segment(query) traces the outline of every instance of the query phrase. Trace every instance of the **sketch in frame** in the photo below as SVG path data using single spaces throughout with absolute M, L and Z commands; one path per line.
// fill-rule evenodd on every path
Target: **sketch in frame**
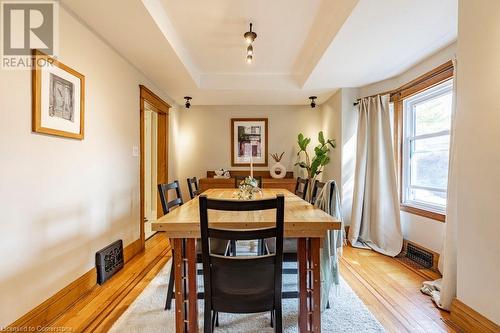
M 58 76 L 50 72 L 50 78 L 49 115 L 52 117 L 58 117 L 69 121 L 74 122 L 74 87 L 73 83 Z
M 251 158 L 253 164 L 256 166 L 268 166 L 267 155 L 268 137 L 267 139 L 268 130 L 267 126 L 268 122 L 267 118 L 235 118 L 231 120 L 231 129 L 232 149 L 231 154 L 232 162 L 232 166 L 248 166 Z
M 71 68 L 51 57 L 46 55 L 39 51 L 35 50 L 33 54 L 37 59 L 34 63 L 32 74 L 33 98 L 33 132 L 47 134 L 83 140 L 84 132 L 84 93 L 85 79 L 83 75 Z

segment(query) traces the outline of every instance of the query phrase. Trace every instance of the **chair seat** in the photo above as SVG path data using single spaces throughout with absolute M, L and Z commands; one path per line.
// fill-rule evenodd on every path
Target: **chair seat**
M 283 249 L 283 253 L 292 253 L 296 254 L 297 252 L 297 239 L 295 238 L 284 238 Z M 271 253 L 275 253 L 275 239 L 267 239 L 265 240 L 267 247 Z
M 210 252 L 216 254 L 221 255 L 225 255 L 228 244 L 228 241 L 224 240 L 216 239 L 211 239 L 210 242 Z M 201 239 L 197 239 L 196 246 L 196 250 L 197 254 L 201 254 L 202 253 L 201 244 Z

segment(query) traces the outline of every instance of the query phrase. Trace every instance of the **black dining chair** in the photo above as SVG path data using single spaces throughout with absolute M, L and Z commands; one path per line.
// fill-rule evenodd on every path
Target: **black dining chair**
M 271 322 L 277 332 L 282 332 L 282 277 L 283 255 L 284 205 L 284 195 L 279 195 L 272 199 L 244 201 L 209 199 L 204 195 L 200 195 L 199 200 L 204 286 L 204 333 L 214 332 L 215 318 L 219 312 L 228 313 L 255 313 L 271 311 Z M 248 230 L 238 230 L 218 229 L 209 227 L 208 210 L 229 211 L 247 211 L 268 210 L 276 208 L 276 225 L 272 227 Z M 274 254 L 235 257 L 229 256 L 221 256 L 210 252 L 209 241 L 213 239 L 230 240 L 243 240 L 264 239 L 267 238 L 276 238 Z
M 184 204 L 182 197 L 179 181 L 175 180 L 174 182 L 170 183 L 162 184 L 158 184 L 158 189 L 164 214 L 168 214 L 172 208 L 180 206 Z M 176 195 L 175 199 L 168 201 L 168 192 L 175 189 Z
M 248 177 L 248 176 L 244 176 L 236 175 L 235 178 L 235 188 L 239 188 L 241 182 L 245 180 L 246 177 Z M 258 187 L 263 188 L 262 176 L 254 176 L 253 178 L 257 180 Z
M 171 208 L 180 206 L 184 204 L 182 197 L 180 186 L 177 180 L 171 183 L 162 184 L 158 184 L 158 190 L 160 197 L 161 205 L 162 203 L 163 212 L 165 215 L 169 213 Z M 171 305 L 173 296 L 174 276 L 174 265 L 172 265 L 169 278 L 165 310 L 171 309 Z M 175 190 L 176 196 L 174 200 L 168 201 L 168 192 L 171 190 Z M 172 250 L 172 259 L 173 257 L 173 248 Z
M 200 194 L 200 192 L 197 179 L 196 177 L 191 177 L 193 178 L 187 178 L 187 182 L 189 194 L 190 194 L 190 198 L 193 199 Z
M 297 262 L 298 255 L 297 254 L 297 238 L 284 238 L 283 249 L 284 262 Z M 318 194 L 323 187 L 327 183 L 323 182 L 316 181 L 312 191 L 311 197 L 311 203 L 313 206 Z M 275 240 L 273 239 L 266 239 L 265 241 L 266 253 L 273 253 L 276 249 Z M 283 270 L 285 274 L 291 274 L 295 275 L 299 273 L 297 268 L 287 268 Z M 295 298 L 298 296 L 298 292 L 285 292 L 285 298 Z M 330 308 L 330 304 L 328 300 L 327 304 L 327 308 Z M 329 195 L 332 196 L 333 194 L 332 189 Z
M 171 183 L 162 184 L 158 184 L 158 190 L 164 214 L 168 214 L 172 208 L 180 206 L 184 204 L 181 191 L 179 182 L 176 180 Z M 170 310 L 172 302 L 173 297 L 174 279 L 174 266 L 172 265 L 169 278 L 166 302 L 165 306 L 165 310 Z M 227 254 L 229 250 L 227 242 L 223 242 L 215 240 L 211 243 L 212 248 L 216 253 L 223 254 Z M 197 241 L 197 252 L 198 256 L 197 261 L 201 263 L 201 247 Z M 175 190 L 175 199 L 168 201 L 168 192 Z M 172 250 L 172 259 L 173 257 L 173 248 Z
M 311 195 L 310 203 L 314 205 L 316 201 L 318 195 L 321 190 L 322 190 L 326 183 L 316 180 L 313 187 Z
M 307 195 L 307 191 L 309 183 L 309 179 L 298 177 L 296 183 L 296 185 L 294 193 L 298 196 L 305 200 Z

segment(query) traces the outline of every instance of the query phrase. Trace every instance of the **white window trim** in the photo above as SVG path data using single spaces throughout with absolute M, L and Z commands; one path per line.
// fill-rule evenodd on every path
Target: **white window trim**
M 437 205 L 416 200 L 409 200 L 408 198 L 410 189 L 422 189 L 437 192 L 446 193 L 447 191 L 441 188 L 410 185 L 410 168 L 406 166 L 410 163 L 410 152 L 411 142 L 417 140 L 443 136 L 451 134 L 449 130 L 414 136 L 408 136 L 409 131 L 413 133 L 411 126 L 414 126 L 413 112 L 407 112 L 407 110 L 411 110 L 413 105 L 442 95 L 453 91 L 453 83 L 452 79 L 450 79 L 434 87 L 425 90 L 414 96 L 408 98 L 403 101 L 403 141 L 402 164 L 402 204 L 408 206 L 436 213 L 442 214 L 446 214 L 446 206 Z M 430 94 L 426 90 L 430 90 L 434 89 Z

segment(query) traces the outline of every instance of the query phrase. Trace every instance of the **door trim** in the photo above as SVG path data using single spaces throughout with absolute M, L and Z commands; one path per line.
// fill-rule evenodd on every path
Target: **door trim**
M 164 160 L 166 180 L 168 177 L 168 120 L 169 110 L 171 106 L 164 101 L 150 90 L 143 85 L 139 85 L 140 91 L 140 222 L 140 239 L 141 249 L 144 249 L 145 245 L 145 237 L 144 222 L 145 212 L 144 187 L 145 189 L 144 178 L 145 171 L 144 167 L 145 163 L 144 158 L 144 153 L 145 149 L 144 144 L 144 116 L 147 102 L 151 106 L 151 110 L 157 113 L 157 114 L 166 116 L 166 125 L 165 134 L 167 142 L 165 146 L 165 162 Z

